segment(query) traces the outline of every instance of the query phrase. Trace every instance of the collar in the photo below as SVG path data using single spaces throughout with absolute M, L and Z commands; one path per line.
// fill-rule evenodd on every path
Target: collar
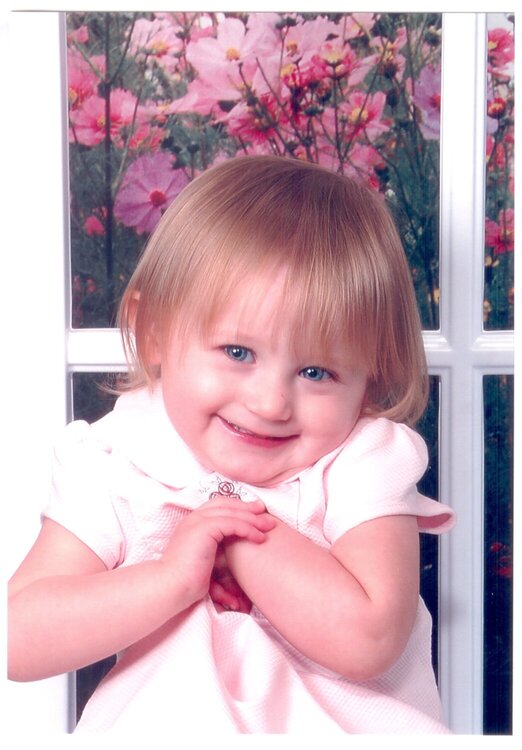
M 208 470 L 203 467 L 173 427 L 165 409 L 159 381 L 152 389 L 146 387 L 125 393 L 117 399 L 114 409 L 103 421 L 107 419 L 110 430 L 110 443 L 141 471 L 152 478 L 170 487 L 180 489 L 199 481 L 208 474 Z

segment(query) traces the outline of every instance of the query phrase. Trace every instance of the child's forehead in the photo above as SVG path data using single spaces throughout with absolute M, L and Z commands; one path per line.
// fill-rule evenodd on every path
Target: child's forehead
M 234 330 L 244 334 L 249 331 L 262 331 L 268 333 L 277 330 L 281 334 L 293 328 L 299 312 L 301 293 L 295 288 L 289 292 L 286 269 L 275 271 L 259 271 L 239 278 L 229 287 L 225 298 L 219 301 L 211 312 L 211 328 Z
M 280 313 L 284 303 L 285 286 L 287 274 L 285 270 L 273 271 L 265 271 L 261 270 L 236 279 L 234 283 L 229 287 L 227 298 L 222 300 L 214 315 L 216 319 L 252 321 L 262 316 L 266 322 L 273 319 Z M 291 315 L 291 309 L 287 310 Z
M 287 274 L 284 270 L 276 273 L 257 273 L 238 282 L 230 296 L 214 310 L 210 317 L 208 329 L 203 333 L 211 337 L 230 338 L 230 343 L 235 343 L 254 346 L 258 342 L 281 342 L 296 355 L 306 359 L 331 360 L 344 358 L 347 349 L 345 337 L 339 325 L 327 336 L 317 308 L 303 299 L 304 295 L 297 285 L 288 282 Z

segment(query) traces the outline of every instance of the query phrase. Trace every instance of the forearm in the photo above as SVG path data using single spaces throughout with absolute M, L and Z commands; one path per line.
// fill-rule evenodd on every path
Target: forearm
M 389 627 L 380 602 L 372 600 L 359 581 L 325 549 L 321 548 L 279 521 L 276 528 L 270 532 L 265 544 L 256 549 L 247 543 L 235 542 L 227 544 L 227 557 L 232 573 L 247 594 L 277 630 L 302 653 L 322 665 L 352 679 L 367 679 L 383 671 L 393 662 L 404 645 L 395 636 L 393 627 Z
M 23 681 L 40 679 L 79 668 L 116 653 L 154 631 L 186 606 L 183 590 L 173 585 L 172 576 L 166 575 L 159 560 L 90 575 L 55 576 L 36 580 L 14 594 L 9 601 L 9 675 L 11 679 Z
M 159 560 L 142 562 L 108 571 L 99 556 L 76 536 L 54 521 L 45 518 L 38 538 L 11 580 L 9 589 L 9 677 L 14 680 L 34 680 L 73 670 L 111 655 L 144 638 L 184 611 L 207 594 L 218 547 L 226 537 L 245 538 L 256 545 L 264 541 L 265 534 L 275 523 L 261 502 L 246 504 L 240 501 L 216 499 L 203 504 L 177 524 Z

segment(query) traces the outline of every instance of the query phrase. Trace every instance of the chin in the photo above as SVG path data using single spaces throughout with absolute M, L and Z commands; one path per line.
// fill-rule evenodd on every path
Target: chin
M 261 471 L 256 471 L 254 467 L 242 465 L 234 465 L 234 462 L 216 460 L 204 462 L 204 465 L 210 468 L 219 475 L 236 482 L 241 482 L 254 485 L 262 485 L 265 481 L 269 481 L 271 477 L 266 477 L 265 472 Z
M 234 481 L 260 487 L 266 487 L 275 486 L 289 477 L 295 475 L 298 471 L 286 471 L 275 474 L 243 468 L 235 471 L 231 466 L 229 471 L 217 471 Z
M 264 486 L 271 483 L 271 478 L 263 476 L 258 473 L 249 471 L 230 471 L 226 472 L 222 472 L 225 476 L 236 482 L 243 483 L 255 486 Z M 276 479 L 272 481 L 276 484 Z

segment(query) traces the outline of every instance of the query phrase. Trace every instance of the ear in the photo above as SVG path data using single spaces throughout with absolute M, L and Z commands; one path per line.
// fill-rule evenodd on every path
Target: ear
M 160 365 L 161 361 L 161 347 L 154 323 L 150 330 L 145 333 L 144 342 L 146 353 L 146 358 L 149 365 Z M 136 325 L 140 301 L 140 291 L 133 291 L 130 295 L 126 307 L 126 312 L 127 326 L 136 338 Z
M 161 347 L 160 347 L 158 338 L 156 335 L 154 327 L 147 338 L 147 358 L 150 365 L 157 366 L 161 366 Z
M 130 295 L 127 301 L 126 306 L 126 321 L 129 329 L 135 334 L 136 319 L 139 305 L 140 297 L 140 292 L 134 290 Z

